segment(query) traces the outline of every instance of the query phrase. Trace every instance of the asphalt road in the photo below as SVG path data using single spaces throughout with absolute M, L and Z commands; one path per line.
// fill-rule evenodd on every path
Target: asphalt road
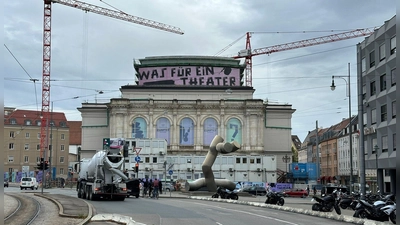
M 325 223 L 334 224 L 346 224 L 346 223 L 323 218 L 316 217 L 277 210 L 249 206 L 219 202 L 211 202 L 191 199 L 171 198 L 161 198 L 157 200 L 144 198 L 131 198 L 121 202 L 110 202 L 104 201 L 92 202 L 96 209 L 96 213 L 117 213 L 131 217 L 137 222 L 155 225 L 185 225 L 189 224 L 196 225 L 213 224 L 222 225 L 226 224 L 233 225 L 252 224 L 256 225 L 261 224 L 277 225 L 279 224 L 302 225 L 317 225 Z

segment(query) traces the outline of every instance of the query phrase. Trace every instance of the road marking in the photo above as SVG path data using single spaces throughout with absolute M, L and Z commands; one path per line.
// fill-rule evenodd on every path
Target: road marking
M 210 204 L 205 204 L 193 202 L 192 203 L 208 207 L 221 208 L 219 209 L 229 210 L 235 212 L 237 212 L 254 216 L 260 217 L 262 218 L 274 220 L 280 222 L 293 225 L 298 225 L 298 224 L 283 220 L 271 217 L 255 214 L 250 212 L 246 212 L 238 210 L 230 209 L 222 207 L 209 205 Z M 218 221 L 217 224 L 219 224 Z

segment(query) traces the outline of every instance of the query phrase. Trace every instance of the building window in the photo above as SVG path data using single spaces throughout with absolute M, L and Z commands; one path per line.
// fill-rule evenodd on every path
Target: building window
M 14 131 L 10 131 L 10 136 L 9 134 L 10 138 L 14 138 L 15 136 L 15 132 Z
M 218 133 L 218 125 L 217 121 L 213 118 L 208 118 L 204 121 L 203 138 L 203 145 L 205 146 L 209 146 L 211 143 L 213 139 Z
M 362 99 L 364 100 L 366 98 L 366 94 L 367 90 L 366 91 L 366 86 L 364 83 L 362 90 Z
M 66 127 L 66 122 L 62 121 L 59 123 L 60 127 Z
M 261 158 L 257 158 L 256 161 L 257 164 L 261 164 Z
M 393 136 L 393 151 L 396 151 L 396 133 L 394 133 Z
M 383 44 L 379 46 L 379 57 L 380 61 L 384 60 L 385 58 L 385 44 Z
M 14 162 L 14 157 L 12 156 L 8 156 L 8 162 Z
M 157 163 L 157 157 L 153 157 L 153 163 Z
M 392 102 L 392 118 L 396 118 L 396 100 Z
M 376 86 L 375 81 L 371 81 L 370 86 L 370 92 L 371 92 L 370 96 L 372 96 L 376 94 Z
M 192 119 L 190 118 L 183 118 L 180 123 L 179 136 L 179 141 L 180 145 L 193 145 L 194 143 L 194 124 Z
M 382 152 L 387 152 L 388 150 L 388 136 L 382 136 L 381 140 L 382 142 Z
M 52 139 L 52 134 L 49 134 L 49 139 Z
M 29 156 L 24 156 L 24 162 L 27 163 L 29 162 Z
M 36 150 L 38 150 L 39 152 L 40 148 L 40 144 L 37 144 Z
M 254 164 L 255 163 L 255 159 L 253 158 L 250 159 L 250 164 Z
M 371 124 L 376 124 L 376 109 L 372 109 L 371 112 Z
M 17 124 L 16 119 L 12 118 L 14 119 L 10 119 L 10 124 L 14 124 L 13 125 Z
M 374 56 L 375 52 L 373 50 L 370 54 L 370 68 L 374 66 L 375 66 L 375 54 Z
M 236 158 L 236 163 L 240 164 L 241 160 L 240 159 L 242 158 Z
M 242 125 L 240 120 L 236 118 L 233 118 L 229 119 L 227 124 L 226 125 L 226 136 L 225 140 L 228 142 L 233 141 L 239 142 L 237 143 L 242 144 Z
M 40 156 L 37 156 L 36 161 L 36 162 L 40 162 Z
M 37 120 L 36 123 L 37 126 L 41 126 L 41 121 L 39 120 Z
M 65 134 L 61 134 L 61 140 L 65 140 Z
M 150 157 L 145 157 L 145 163 L 150 163 Z
M 387 121 L 387 105 L 385 104 L 386 105 L 382 105 L 381 108 L 381 122 Z
M 64 151 L 65 149 L 65 145 L 61 145 L 60 148 L 61 151 Z
M 171 128 L 170 122 L 167 118 L 163 117 L 159 119 L 158 119 L 156 123 L 156 138 L 157 138 L 165 139 L 169 145 L 170 141 L 170 126 Z
M 382 91 L 386 90 L 386 74 L 384 74 L 380 76 L 380 91 Z
M 60 163 L 64 163 L 64 156 L 61 156 L 60 159 Z
M 243 158 L 243 160 L 242 158 L 243 164 L 247 164 L 247 158 Z
M 361 62 L 362 72 L 365 72 L 366 70 L 366 58 L 364 58 L 366 57 L 362 58 Z
M 37 133 L 37 139 L 40 139 L 41 137 L 40 133 Z
M 139 118 L 135 118 L 132 124 L 132 138 L 147 138 L 147 124 L 144 118 L 138 117 Z
M 54 121 L 50 121 L 49 126 L 50 126 L 54 127 L 55 125 Z
M 396 68 L 395 68 L 391 70 L 391 86 L 395 86 L 396 84 Z
M 392 37 L 390 40 L 390 49 L 391 49 L 390 51 L 391 55 L 396 53 L 396 37 Z
M 25 138 L 30 138 L 30 133 L 25 133 Z
M 30 126 L 32 124 L 30 120 L 26 120 L 25 123 L 25 125 Z
M 59 172 L 60 170 L 60 175 L 64 175 L 64 168 L 60 168 L 60 169 Z
M 25 144 L 24 148 L 25 150 L 29 150 L 29 144 Z
M 9 143 L 9 150 L 14 150 L 14 143 Z

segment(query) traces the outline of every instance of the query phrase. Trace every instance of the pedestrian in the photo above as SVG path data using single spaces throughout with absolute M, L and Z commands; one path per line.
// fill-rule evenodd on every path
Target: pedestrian
M 317 191 L 315 185 L 313 188 L 314 195 L 316 195 Z
M 153 198 L 158 198 L 159 184 L 160 183 L 158 179 L 156 177 L 155 180 L 153 182 Z
M 310 190 L 309 186 L 308 184 L 306 190 L 307 190 L 307 194 L 309 197 Z
M 159 193 L 162 194 L 162 189 L 163 191 L 162 186 L 162 182 L 160 180 L 159 185 Z
M 148 187 L 149 193 L 148 192 L 149 199 L 151 197 L 153 189 L 153 182 L 151 178 L 148 183 Z

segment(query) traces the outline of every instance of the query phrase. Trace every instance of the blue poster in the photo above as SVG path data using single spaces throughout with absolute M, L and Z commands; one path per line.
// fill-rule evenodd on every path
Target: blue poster
M 203 145 L 208 146 L 210 145 L 213 139 L 218 133 L 218 126 L 217 121 L 213 118 L 207 118 L 204 122 L 203 139 Z
M 226 137 L 225 141 L 228 142 L 235 141 L 239 143 L 240 144 L 242 144 L 242 130 L 241 123 L 238 119 L 234 118 L 230 119 L 229 118 L 226 129 Z
M 156 123 L 156 138 L 165 139 L 169 145 L 170 141 L 170 122 L 167 118 L 163 117 L 159 119 L 158 119 Z
M 180 145 L 194 145 L 194 125 L 192 119 L 188 118 L 185 118 L 181 120 L 180 127 Z

